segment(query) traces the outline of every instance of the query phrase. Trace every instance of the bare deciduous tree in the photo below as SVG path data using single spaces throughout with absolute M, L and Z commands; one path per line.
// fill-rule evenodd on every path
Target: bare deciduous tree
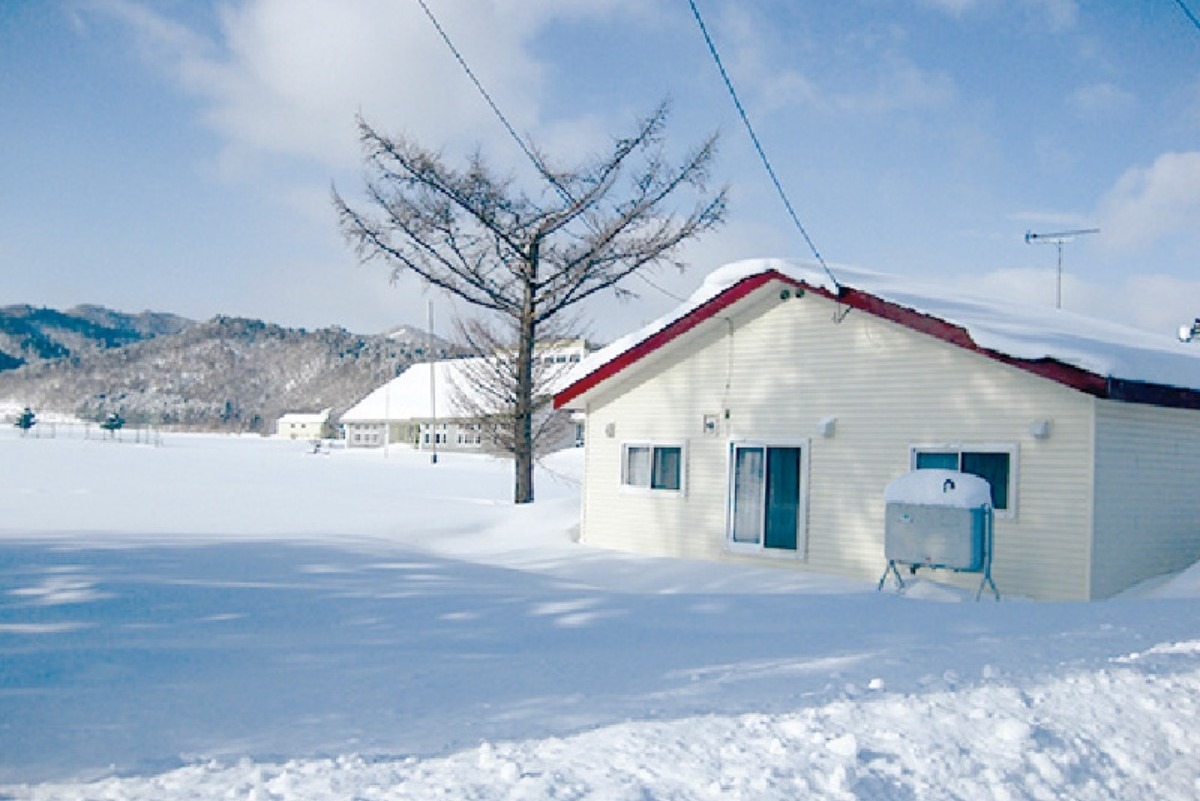
M 707 192 L 708 170 L 715 155 L 715 134 L 675 164 L 665 155 L 662 140 L 668 112 L 665 104 L 641 122 L 633 136 L 616 140 L 612 152 L 571 170 L 551 170 L 543 156 L 535 156 L 542 183 L 534 195 L 490 172 L 477 151 L 460 172 L 435 153 L 404 137 L 385 137 L 360 118 L 358 124 L 367 168 L 366 191 L 372 214 L 353 209 L 334 189 L 333 198 L 342 230 L 362 261 L 381 259 L 392 267 L 394 277 L 410 271 L 432 285 L 509 322 L 514 333 L 515 373 L 512 394 L 512 450 L 515 460 L 514 500 L 518 503 L 533 501 L 534 345 L 543 326 L 572 307 L 604 289 L 623 291 L 620 282 L 638 272 L 667 262 L 679 245 L 717 226 L 724 218 L 727 191 Z M 690 210 L 676 213 L 667 202 L 686 190 L 695 193 Z
M 478 319 L 457 321 L 458 338 L 471 352 L 487 354 L 486 357 L 464 361 L 458 379 L 451 388 L 452 402 L 457 413 L 478 426 L 483 443 L 501 452 L 514 453 L 517 447 L 515 417 L 518 381 L 521 372 L 514 338 Z M 535 458 L 562 443 L 571 425 L 567 413 L 553 411 L 552 394 L 559 389 L 574 364 L 566 359 L 575 328 L 552 320 L 541 326 L 539 337 L 544 346 L 540 352 L 536 348 L 530 372 L 532 383 L 530 410 L 531 450 Z

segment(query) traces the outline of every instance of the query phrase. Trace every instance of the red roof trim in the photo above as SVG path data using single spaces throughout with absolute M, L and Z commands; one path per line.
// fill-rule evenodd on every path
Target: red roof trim
M 773 271 L 756 274 L 743 279 L 644 340 L 602 365 L 594 371 L 573 383 L 554 397 L 554 407 L 559 408 L 663 346 L 742 299 L 772 280 L 781 279 L 793 284 L 798 283 Z
M 1032 360 L 1018 358 L 980 347 L 963 327 L 891 302 L 854 288 L 844 287 L 837 293 L 793 279 L 778 272 L 770 270 L 744 278 L 660 331 L 640 342 L 565 389 L 554 397 L 554 407 L 559 408 L 663 346 L 774 280 L 803 288 L 852 308 L 863 311 L 992 359 L 1099 398 L 1161 406 L 1200 409 L 1200 390 L 1174 387 L 1102 376 L 1050 358 Z
M 1033 360 L 1021 359 L 980 347 L 963 327 L 891 302 L 852 288 L 845 288 L 839 299 L 842 303 L 995 360 L 1040 376 L 1097 397 L 1107 397 L 1108 383 L 1107 378 L 1050 358 Z

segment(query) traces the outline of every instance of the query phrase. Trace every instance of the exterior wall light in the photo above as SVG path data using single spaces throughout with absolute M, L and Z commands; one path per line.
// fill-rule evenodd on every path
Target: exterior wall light
M 1033 438 L 1041 440 L 1048 439 L 1050 435 L 1051 424 L 1049 420 L 1041 419 L 1043 420 L 1036 420 L 1030 423 L 1028 429 L 1029 433 Z
M 828 416 L 820 419 L 816 426 L 816 433 L 824 438 L 832 438 L 835 434 L 837 418 L 833 416 Z

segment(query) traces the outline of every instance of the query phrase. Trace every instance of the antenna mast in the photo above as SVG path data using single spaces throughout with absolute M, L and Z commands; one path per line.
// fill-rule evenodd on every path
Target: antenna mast
M 1024 239 L 1027 244 L 1054 244 L 1057 248 L 1057 271 L 1055 305 L 1055 309 L 1061 309 L 1062 261 L 1064 244 L 1072 241 L 1076 236 L 1099 233 L 1100 229 L 1094 228 L 1092 229 L 1080 229 L 1049 233 L 1036 233 L 1027 230 Z

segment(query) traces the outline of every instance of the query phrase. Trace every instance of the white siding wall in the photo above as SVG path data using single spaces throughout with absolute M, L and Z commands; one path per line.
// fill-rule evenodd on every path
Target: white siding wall
M 780 302 L 777 289 L 765 290 L 754 303 L 744 302 L 733 322 L 713 321 L 634 367 L 635 373 L 589 402 L 583 538 L 592 543 L 649 553 L 724 558 L 728 443 L 731 438 L 807 438 L 811 446 L 807 565 L 816 569 L 875 579 L 883 572 L 883 489 L 889 481 L 909 470 L 909 445 L 943 443 L 1014 445 L 1018 448 L 1016 518 L 997 520 L 994 575 L 1002 593 L 1045 598 L 1087 598 L 1090 537 L 1092 400 L 1087 396 L 856 310 L 835 324 L 833 302 L 814 295 Z M 687 441 L 687 488 L 683 497 L 634 492 L 619 487 L 622 441 Z M 1031 421 L 1051 420 L 1050 438 L 1039 440 L 1028 434 Z M 719 436 L 704 436 L 701 424 L 706 413 L 721 416 Z M 818 420 L 836 417 L 833 437 L 816 434 Z M 979 577 L 960 577 L 965 585 L 975 586 Z
M 719 558 L 724 548 L 725 449 L 728 441 L 722 436 L 705 436 L 702 430 L 703 414 L 719 414 L 725 377 L 724 323 L 698 330 L 690 356 L 674 362 L 674 348 L 654 355 L 638 366 L 642 379 L 653 377 L 654 381 L 621 386 L 622 393 L 599 399 L 587 409 L 585 442 L 584 539 L 597 544 L 645 553 L 690 557 Z M 682 494 L 646 492 L 620 486 L 622 442 L 685 443 L 684 490 Z
M 321 422 L 299 421 L 301 422 L 291 421 L 281 418 L 277 423 L 276 437 L 291 439 L 312 439 L 325 437 L 327 433 L 327 425 Z
M 1092 596 L 1103 599 L 1143 579 L 1184 568 L 1200 558 L 1200 411 L 1163 408 L 1103 401 L 1097 403 L 1096 428 L 1096 515 Z

